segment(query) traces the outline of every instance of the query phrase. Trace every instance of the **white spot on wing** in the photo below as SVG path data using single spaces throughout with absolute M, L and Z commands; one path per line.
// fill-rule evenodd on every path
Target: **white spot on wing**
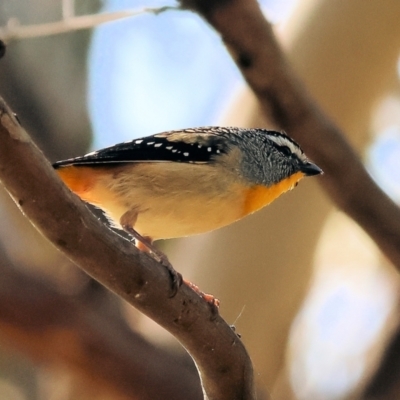
M 157 148 L 162 146 L 162 143 L 158 143 L 153 146 Z
M 135 141 L 135 144 L 139 144 L 143 142 L 143 140 L 141 139 L 139 139 Z
M 183 154 L 186 158 L 187 156 L 188 158 L 189 154 L 188 152 L 184 152 Z

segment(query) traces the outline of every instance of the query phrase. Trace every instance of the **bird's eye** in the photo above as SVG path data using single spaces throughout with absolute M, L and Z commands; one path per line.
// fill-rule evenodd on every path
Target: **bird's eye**
M 279 150 L 286 156 L 290 156 L 292 153 L 291 149 L 289 147 L 285 146 L 280 146 Z

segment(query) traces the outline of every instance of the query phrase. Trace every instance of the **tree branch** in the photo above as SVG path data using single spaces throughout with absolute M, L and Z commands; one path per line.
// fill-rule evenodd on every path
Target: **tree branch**
M 0 333 L 2 339 L 24 353 L 36 362 L 45 363 L 49 368 L 65 365 L 74 373 L 85 378 L 89 385 L 94 385 L 102 391 L 132 399 L 132 394 L 139 400 L 162 400 L 166 399 L 183 400 L 189 398 L 198 400 L 202 398 L 201 390 L 196 373 L 189 368 L 181 356 L 173 355 L 156 348 L 130 329 L 124 321 L 112 310 L 105 312 L 104 307 L 99 309 L 98 302 L 92 302 L 61 295 L 40 281 L 17 272 L 0 251 Z
M 219 315 L 213 315 L 208 304 L 186 285 L 182 286 L 175 297 L 169 299 L 170 285 L 170 276 L 166 269 L 146 254 L 139 251 L 129 242 L 105 227 L 90 213 L 83 203 L 66 188 L 57 177 L 50 165 L 22 128 L 4 101 L 0 98 L 0 179 L 14 200 L 34 225 L 58 248 L 87 273 L 165 328 L 179 340 L 193 358 L 198 368 L 205 393 L 209 400 L 255 399 L 252 366 L 246 350 L 237 336 Z
M 55 35 L 85 29 L 93 28 L 101 24 L 115 21 L 148 13 L 158 14 L 168 10 L 174 9 L 174 7 L 165 6 L 156 8 L 145 8 L 134 10 L 127 10 L 112 12 L 95 14 L 91 14 L 79 16 L 73 15 L 68 15 L 72 10 L 67 7 L 63 8 L 64 18 L 59 21 L 40 24 L 28 25 L 20 25 L 16 18 L 11 18 L 5 27 L 0 27 L 0 39 L 8 43 L 13 40 L 27 39 L 32 38 Z
M 229 51 L 258 100 L 264 114 L 273 120 L 280 128 L 284 129 L 304 147 L 307 153 L 324 171 L 325 175 L 317 179 L 337 205 L 359 224 L 372 238 L 394 265 L 400 271 L 400 210 L 373 181 L 340 130 L 319 108 L 301 84 L 287 62 L 275 39 L 271 27 L 262 14 L 257 2 L 253 0 L 180 0 L 182 7 L 196 11 L 208 21 L 220 34 Z

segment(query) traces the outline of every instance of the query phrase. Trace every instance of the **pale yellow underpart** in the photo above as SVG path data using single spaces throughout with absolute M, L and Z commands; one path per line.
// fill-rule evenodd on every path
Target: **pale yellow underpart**
M 140 164 L 130 164 L 130 165 L 114 179 L 111 180 L 105 176 L 98 179 L 95 185 L 91 190 L 93 198 L 101 199 L 101 206 L 114 221 L 119 221 L 127 211 L 132 210 L 137 212 L 137 220 L 132 222 L 135 229 L 144 236 L 148 236 L 153 239 L 179 237 L 210 231 L 241 218 L 244 199 L 243 194 L 242 184 L 235 181 L 233 175 L 226 174 L 225 179 L 221 180 L 216 168 L 208 165 L 168 163 L 152 163 Z

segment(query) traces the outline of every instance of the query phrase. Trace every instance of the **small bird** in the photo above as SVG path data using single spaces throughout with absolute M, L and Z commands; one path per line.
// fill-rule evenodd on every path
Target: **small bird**
M 203 127 L 159 133 L 112 146 L 79 157 L 57 162 L 53 166 L 65 184 L 83 200 L 103 210 L 115 227 L 122 228 L 136 238 L 138 247 L 158 254 L 151 244 L 153 240 L 187 236 L 210 231 L 232 223 L 264 207 L 283 193 L 293 188 L 304 177 L 323 173 L 320 168 L 308 160 L 298 144 L 284 133 L 263 129 L 249 129 L 230 127 Z

